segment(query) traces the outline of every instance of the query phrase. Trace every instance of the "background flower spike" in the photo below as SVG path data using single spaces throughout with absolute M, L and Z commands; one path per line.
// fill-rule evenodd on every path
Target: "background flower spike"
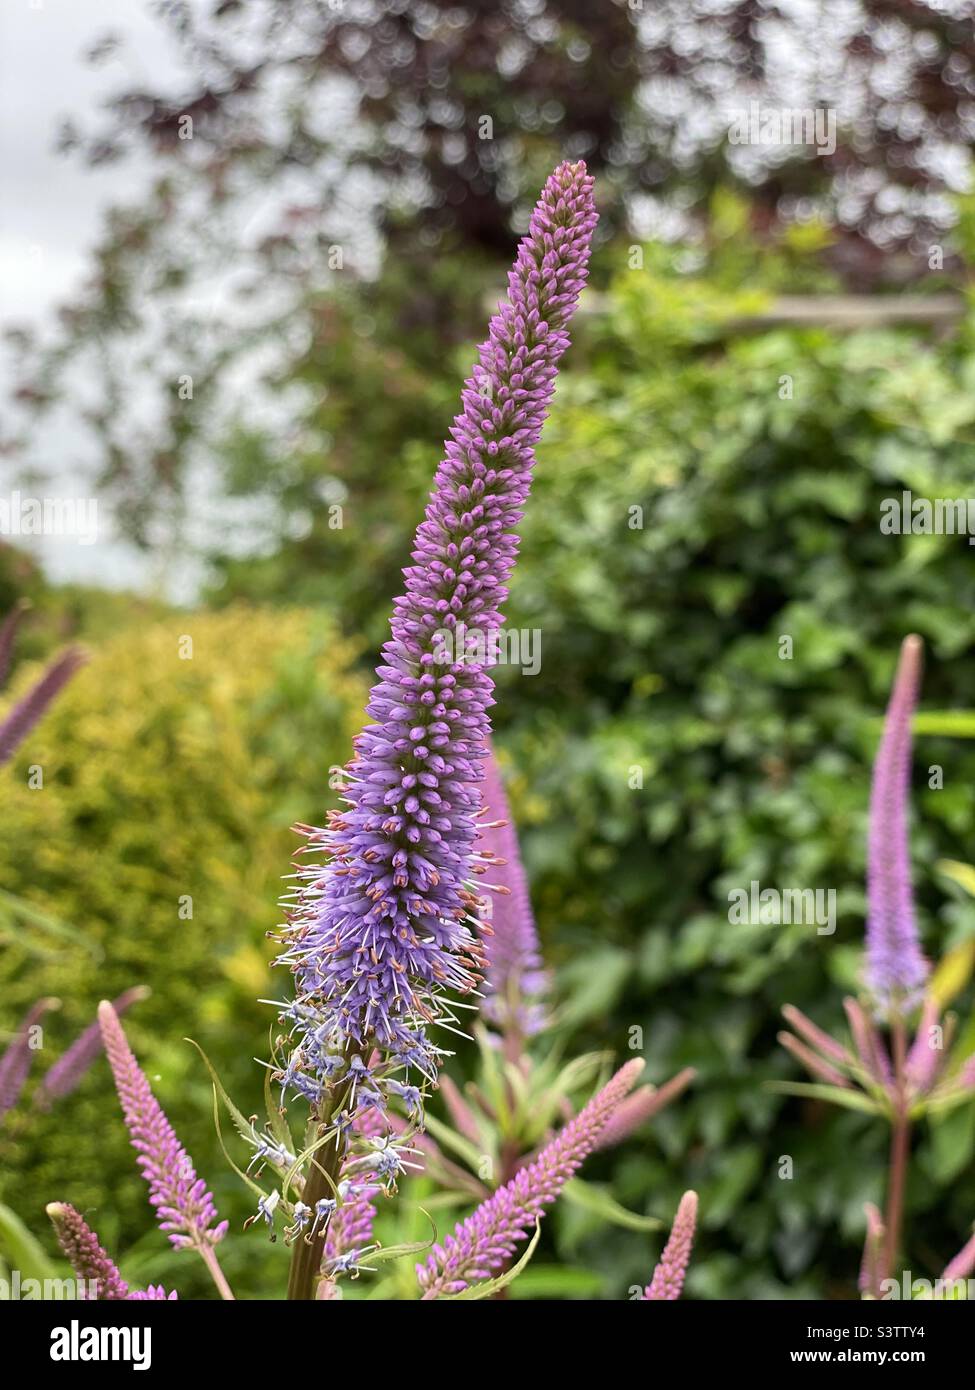
M 649 1284 L 644 1293 L 642 1301 L 676 1301 L 680 1297 L 689 1263 L 695 1232 L 698 1203 L 698 1197 L 695 1191 L 688 1191 L 682 1196 L 669 1238 Z
M 696 1069 L 688 1067 L 659 1087 L 643 1086 L 624 1099 L 605 1125 L 595 1146 L 597 1150 L 605 1150 L 622 1142 L 684 1092 L 697 1076 Z
M 15 1105 L 20 1096 L 28 1076 L 35 1051 L 33 1030 L 45 1013 L 60 1006 L 60 1000 L 54 997 L 46 997 L 37 1001 L 22 1020 L 13 1038 L 0 1059 L 0 1120 Z
M 100 1023 L 96 1018 L 52 1066 L 45 1075 L 35 1097 L 35 1103 L 46 1108 L 56 1099 L 60 1099 L 71 1093 L 79 1084 L 91 1065 L 103 1050 L 103 1044 Z M 139 985 L 131 988 L 116 998 L 112 1005 L 117 1017 L 121 1017 L 132 1005 L 149 997 L 151 992 L 148 986 Z
M 487 966 L 484 1013 L 511 1040 L 513 1053 L 521 1039 L 538 1033 L 545 1026 L 544 996 L 549 981 L 543 969 L 538 937 L 517 835 L 493 747 L 486 762 L 482 791 L 484 807 L 479 852 L 486 860 L 485 883 L 497 885 L 501 891 L 489 894 L 492 934 L 486 941 Z
M 858 1284 L 862 1297 L 877 1299 L 880 1294 L 880 1272 L 885 1229 L 880 1212 L 874 1204 L 869 1202 L 864 1205 L 866 1221 L 866 1234 Z
M 916 926 L 911 881 L 908 824 L 912 737 L 911 725 L 920 687 L 923 646 L 920 636 L 910 635 L 903 642 L 879 748 L 874 763 L 869 818 L 867 883 L 868 896 L 866 981 L 882 1010 L 899 1012 L 917 1003 L 931 967 L 921 952 Z

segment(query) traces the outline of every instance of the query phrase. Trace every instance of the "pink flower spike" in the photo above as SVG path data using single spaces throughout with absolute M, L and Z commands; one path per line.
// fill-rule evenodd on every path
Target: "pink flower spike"
M 691 1083 L 697 1075 L 695 1068 L 684 1069 L 660 1087 L 642 1086 L 625 1099 L 610 1118 L 601 1133 L 596 1146 L 596 1150 L 605 1150 L 622 1142 L 679 1096 Z
M 484 1017 L 519 1037 L 531 1036 L 544 1028 L 545 1017 L 542 1001 L 549 981 L 542 967 L 539 943 L 516 831 L 493 748 L 484 766 L 482 830 L 477 848 L 486 864 L 485 884 L 496 885 L 496 892 L 486 894 L 492 934 L 484 940 L 488 962 L 485 984 Z
M 676 1301 L 680 1297 L 691 1253 L 695 1233 L 698 1199 L 696 1192 L 688 1190 L 681 1199 L 669 1238 L 649 1284 L 644 1293 L 642 1301 Z
M 906 1061 L 906 1075 L 909 1082 L 918 1095 L 925 1095 L 932 1089 L 945 1058 L 945 1050 L 939 1029 L 938 1038 L 931 1036 L 938 1027 L 940 1011 L 936 1001 L 928 999 L 924 1005 L 915 1037 Z M 936 1040 L 942 1042 L 941 1048 L 933 1045 Z
M 794 1006 L 790 1004 L 782 1007 L 783 1016 L 795 1032 L 799 1034 L 825 1057 L 844 1066 L 849 1064 L 852 1059 L 849 1052 L 835 1039 L 812 1022 L 807 1016 Z
M 788 1032 L 782 1031 L 777 1036 L 779 1043 L 794 1055 L 811 1075 L 828 1084 L 839 1087 L 849 1088 L 850 1083 L 846 1077 L 830 1064 L 816 1054 Z
M 190 1158 L 179 1142 L 171 1125 L 154 1095 L 129 1046 L 121 1025 L 111 1004 L 104 1000 L 99 1006 L 98 1013 L 105 1049 L 112 1069 L 125 1120 L 133 1146 L 139 1154 L 137 1161 L 149 1186 L 151 1205 L 155 1208 L 162 1229 L 176 1248 L 194 1246 L 206 1257 L 227 1231 L 228 1222 L 219 1222 L 212 1196 L 203 1181 L 197 1178 Z
M 639 1057 L 625 1064 L 576 1117 L 569 1121 L 540 1153 L 486 1200 L 437 1247 L 425 1263 L 416 1267 L 424 1301 L 461 1292 L 470 1285 L 489 1279 L 510 1260 L 516 1248 L 594 1148 L 606 1122 L 629 1091 L 644 1064 Z
M 123 1301 L 130 1297 L 129 1288 L 112 1260 L 101 1246 L 97 1237 L 74 1207 L 65 1203 L 51 1203 L 45 1209 L 53 1224 L 58 1241 L 79 1282 L 78 1298 L 86 1299 L 94 1285 L 94 1299 L 106 1301 Z
M 0 765 L 8 761 L 53 701 L 88 658 L 80 648 L 72 647 L 67 649 L 53 660 L 36 684 L 14 707 L 0 724 Z
M 881 1215 L 877 1207 L 871 1203 L 866 1203 L 864 1207 L 867 1227 L 858 1285 L 861 1295 L 877 1298 L 880 1291 L 879 1286 L 881 1262 L 885 1230 Z
M 100 1025 L 97 1020 L 88 1026 L 47 1072 L 35 1096 L 35 1103 L 47 1109 L 55 1099 L 61 1099 L 77 1088 L 86 1072 L 103 1049 Z M 135 986 L 121 994 L 112 1004 L 116 1014 L 119 1018 L 135 1003 L 146 999 L 152 991 L 146 986 Z
M 931 967 L 921 952 L 915 920 L 911 878 L 908 827 L 912 737 L 911 723 L 920 687 L 923 646 L 920 636 L 910 634 L 903 643 L 873 771 L 869 819 L 867 886 L 866 982 L 883 1009 L 901 1011 L 918 1001 Z
M 60 1000 L 50 997 L 41 999 L 34 1004 L 23 1019 L 13 1039 L 0 1059 L 0 1120 L 11 1109 L 17 1101 L 25 1084 L 35 1050 L 33 1030 L 45 1013 L 60 1006 Z
M 863 1066 L 873 1081 L 884 1089 L 889 1090 L 892 1084 L 892 1072 L 889 1058 L 878 1032 L 857 1001 L 847 996 L 843 1002 L 856 1049 Z

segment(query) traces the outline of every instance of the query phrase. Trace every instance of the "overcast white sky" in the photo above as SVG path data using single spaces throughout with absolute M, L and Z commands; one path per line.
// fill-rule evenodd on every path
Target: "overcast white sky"
M 147 0 L 2 0 L 0 7 L 0 323 L 43 324 L 81 282 L 107 206 L 137 197 L 140 172 L 131 162 L 87 170 L 80 159 L 55 154 L 53 146 L 61 118 L 72 114 L 86 126 L 103 96 L 131 84 L 141 75 L 152 74 L 155 83 L 177 81 L 176 53 L 166 27 Z M 111 518 L 99 516 L 99 544 L 85 547 L 72 537 L 24 538 L 19 542 L 39 556 L 50 577 L 120 584 L 152 582 L 144 562 L 127 547 L 111 540 Z M 91 67 L 83 57 L 94 41 L 110 31 L 126 34 L 125 55 Z M 45 434 L 46 447 L 67 458 L 70 454 L 61 425 Z M 4 477 L 0 491 L 8 496 L 14 481 Z M 71 495 L 70 473 L 62 470 L 67 495 Z M 11 471 L 15 464 L 0 459 L 0 470 Z

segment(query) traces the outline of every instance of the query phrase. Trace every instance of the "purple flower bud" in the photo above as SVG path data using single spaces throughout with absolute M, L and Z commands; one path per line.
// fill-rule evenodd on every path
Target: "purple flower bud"
M 457 630 L 496 632 L 517 550 L 516 529 L 529 491 L 534 457 L 561 358 L 568 345 L 568 324 L 586 279 L 586 264 L 596 219 L 591 180 L 582 164 L 563 164 L 548 178 L 508 279 L 509 302 L 496 315 L 462 399 L 404 577 L 406 593 L 397 599 L 368 709 L 373 722 L 357 738 L 344 807 L 323 831 L 309 831 L 309 851 L 326 853 L 327 864 L 299 869 L 301 885 L 287 931 L 288 948 L 280 959 L 296 973 L 298 999 L 281 1016 L 293 1023 L 298 1042 L 281 1080 L 317 1108 L 337 1085 L 345 1085 L 343 1057 L 367 1044 L 380 1050 L 383 1060 L 370 1079 L 380 1091 L 393 1069 L 414 1069 L 433 1085 L 443 1053 L 427 1036 L 431 1024 L 458 1030 L 450 995 L 470 996 L 479 982 L 485 958 L 478 938 L 472 865 L 493 682 L 486 668 L 445 641 Z
M 688 1191 L 683 1195 L 677 1211 L 670 1236 L 643 1296 L 643 1301 L 676 1301 L 680 1297 L 691 1253 L 695 1231 L 698 1197 L 694 1191 Z
M 43 998 L 34 1004 L 22 1021 L 13 1039 L 0 1059 L 0 1120 L 13 1107 L 20 1095 L 28 1075 L 34 1052 L 32 1030 L 47 1011 L 60 1006 L 60 1001 L 54 998 Z
M 892 1093 L 893 1077 L 890 1059 L 878 1031 L 859 1003 L 848 996 L 843 1001 L 855 1047 L 862 1065 L 870 1077 L 876 1084 Z
M 100 1025 L 97 1020 L 88 1026 L 47 1072 L 35 1097 L 35 1102 L 46 1109 L 53 1101 L 69 1094 L 79 1085 L 82 1078 L 103 1048 Z M 122 993 L 112 1004 L 117 1017 L 121 1017 L 133 1004 L 147 998 L 151 992 L 147 986 L 136 986 Z
M 632 1086 L 644 1063 L 640 1058 L 626 1063 L 586 1107 L 531 1161 L 486 1200 L 437 1247 L 425 1264 L 417 1266 L 417 1276 L 425 1300 L 461 1291 L 469 1285 L 489 1278 L 510 1259 L 516 1247 L 596 1146 L 605 1125 Z
M 935 1040 L 932 1035 L 938 1026 L 940 1014 L 939 1006 L 935 1000 L 927 999 L 924 1004 L 914 1040 L 906 1060 L 905 1072 L 907 1081 L 918 1095 L 924 1095 L 932 1090 L 945 1059 L 945 1048 L 933 1046 Z
M 846 1077 L 834 1067 L 790 1034 L 782 1030 L 777 1036 L 781 1045 L 791 1052 L 812 1075 L 825 1083 L 838 1087 L 849 1087 L 850 1083 Z
M 95 1234 L 74 1207 L 65 1203 L 50 1203 L 46 1209 L 54 1227 L 59 1243 L 81 1286 L 80 1298 L 87 1298 L 90 1284 L 95 1284 L 94 1297 L 99 1300 L 120 1301 L 130 1298 L 129 1288 L 112 1260 L 101 1246 Z
M 218 1242 L 227 1230 L 227 1221 L 214 1225 L 217 1215 L 212 1196 L 203 1181 L 197 1178 L 190 1157 L 182 1147 L 137 1062 L 111 1004 L 104 1000 L 99 1006 L 98 1014 L 105 1050 L 109 1060 L 132 1144 L 139 1154 L 137 1161 L 149 1186 L 150 1202 L 156 1209 L 161 1228 L 175 1247 L 195 1246 L 201 1250 Z
M 541 1000 L 549 982 L 543 969 L 536 928 L 518 842 L 498 766 L 492 752 L 485 765 L 482 792 L 485 807 L 479 849 L 487 864 L 486 883 L 498 887 L 492 898 L 491 926 L 494 933 L 486 941 L 487 966 L 485 1016 L 505 1031 L 523 1037 L 535 1035 L 544 1027 L 545 1017 Z
M 911 767 L 911 721 L 919 691 L 923 641 L 913 634 L 904 640 L 873 773 L 868 840 L 868 901 L 866 981 L 884 1010 L 908 1008 L 918 1000 L 930 968 L 920 949 L 914 915 L 908 837 L 908 807 Z
M 848 1051 L 837 1041 L 819 1027 L 795 1006 L 785 1005 L 782 1009 L 782 1014 L 793 1029 L 824 1056 L 843 1066 L 848 1065 L 852 1059 Z
M 620 1104 L 603 1129 L 596 1146 L 597 1150 L 605 1150 L 622 1142 L 680 1095 L 691 1083 L 697 1075 L 695 1068 L 685 1068 L 659 1088 L 648 1086 L 641 1087 Z

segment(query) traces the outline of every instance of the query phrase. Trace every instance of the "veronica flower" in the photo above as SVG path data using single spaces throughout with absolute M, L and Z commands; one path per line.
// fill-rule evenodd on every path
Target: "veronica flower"
M 479 1280 L 487 1279 L 510 1259 L 516 1247 L 595 1147 L 603 1128 L 626 1095 L 643 1066 L 642 1058 L 629 1061 L 532 1161 L 521 1168 L 508 1183 L 499 1188 L 435 1248 L 425 1264 L 417 1266 L 417 1276 L 425 1300 L 458 1292 Z
M 332 816 L 328 830 L 306 829 L 310 851 L 327 855 L 327 865 L 304 868 L 281 959 L 295 972 L 298 998 L 281 1016 L 292 1024 L 298 1042 L 282 1075 L 283 1084 L 308 1098 L 317 1114 L 331 1111 L 335 1085 L 347 1085 L 343 1063 L 350 1053 L 380 1048 L 373 1084 L 383 1092 L 391 1072 L 404 1067 L 434 1083 L 442 1054 L 427 1032 L 437 1022 L 453 1030 L 458 1021 L 445 991 L 469 997 L 480 980 L 484 954 L 477 936 L 471 862 L 478 831 L 479 793 L 493 683 L 485 667 L 450 646 L 458 629 L 489 634 L 497 630 L 517 547 L 516 528 L 528 495 L 534 458 L 561 357 L 569 344 L 567 326 L 585 281 L 590 242 L 596 220 L 590 179 L 583 164 L 563 164 L 548 178 L 508 279 L 509 301 L 496 314 L 463 397 L 404 576 L 406 592 L 396 603 L 368 707 L 373 722 L 357 738 L 342 810 Z
M 95 1300 L 112 1301 L 158 1299 L 174 1299 L 178 1296 L 173 1292 L 167 1295 L 161 1286 L 150 1286 L 146 1291 L 131 1291 L 112 1260 L 100 1244 L 97 1237 L 74 1207 L 66 1203 L 50 1203 L 46 1209 L 54 1227 L 59 1243 L 79 1282 L 79 1298 L 86 1299 L 93 1285 Z
M 49 1106 L 53 1100 L 63 1098 L 75 1089 L 92 1063 L 102 1051 L 103 1045 L 100 1025 L 97 1019 L 78 1036 L 75 1041 L 52 1066 L 45 1075 L 35 1099 L 42 1106 Z M 149 997 L 150 991 L 147 986 L 135 986 L 124 992 L 112 1004 L 116 1017 L 120 1017 L 135 1003 Z
M 643 1301 L 676 1301 L 680 1297 L 690 1257 L 695 1231 L 698 1197 L 694 1191 L 688 1191 L 682 1196 L 669 1238 L 649 1284 L 644 1292 Z
M 499 770 L 493 752 L 485 764 L 485 778 L 482 789 L 485 811 L 481 826 L 480 859 L 490 873 L 492 893 L 490 921 L 493 933 L 486 942 L 487 962 L 485 1016 L 506 1031 L 518 1037 L 531 1036 L 544 1028 L 545 1016 L 541 998 L 549 982 L 542 966 L 538 938 L 517 838 Z
M 23 1019 L 13 1039 L 0 1059 L 0 1120 L 13 1107 L 20 1095 L 28 1075 L 35 1050 L 32 1030 L 47 1011 L 60 1006 L 60 1000 L 49 997 L 41 999 L 34 1004 Z
M 911 721 L 919 690 L 922 654 L 922 640 L 913 634 L 904 640 L 873 772 L 868 849 L 867 983 L 884 1009 L 908 1007 L 917 1001 L 930 970 L 920 948 L 914 916 L 908 837 L 908 806 L 911 766 Z
M 192 1246 L 204 1253 L 222 1238 L 228 1227 L 227 1221 L 218 1223 L 213 1199 L 203 1180 L 197 1178 L 190 1158 L 179 1142 L 171 1125 L 154 1095 L 130 1048 L 112 1005 L 104 1000 L 99 1006 L 98 1014 L 104 1045 L 113 1073 L 125 1120 L 133 1146 L 139 1154 L 137 1161 L 149 1186 L 150 1202 L 156 1209 L 161 1228 L 176 1248 Z

